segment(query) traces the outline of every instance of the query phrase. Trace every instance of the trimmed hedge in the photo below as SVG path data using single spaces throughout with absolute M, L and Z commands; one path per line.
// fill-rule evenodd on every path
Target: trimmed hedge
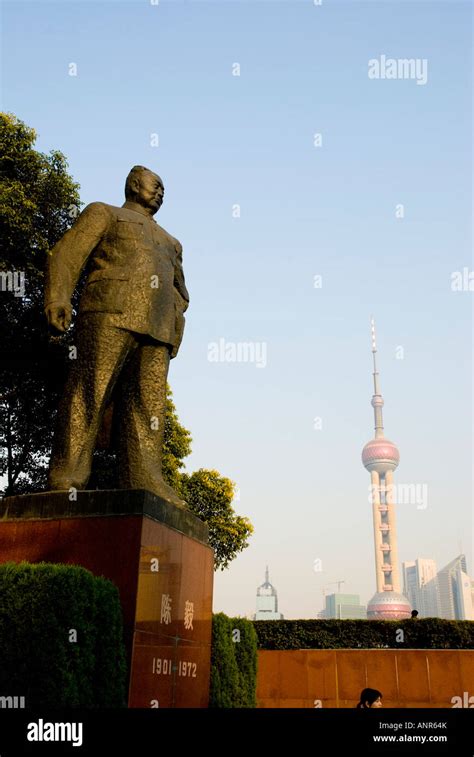
M 32 564 L 24 562 L 0 564 L 0 696 L 25 696 L 26 707 L 126 707 L 126 671 L 125 652 L 122 636 L 122 613 L 117 589 L 112 582 L 79 566 L 45 563 Z M 77 641 L 73 640 L 73 628 L 77 634 Z
M 239 673 L 240 682 L 239 685 L 240 693 L 238 701 L 234 706 L 239 707 L 246 707 L 253 708 L 257 706 L 256 694 L 257 676 L 257 636 L 252 624 L 248 619 L 236 617 L 231 619 L 231 623 L 233 627 L 233 634 L 237 629 L 240 633 L 240 642 L 234 643 L 235 656 Z
M 256 706 L 257 652 L 257 637 L 252 622 L 242 618 L 230 618 L 223 613 L 213 614 L 211 661 L 211 673 L 209 707 L 216 708 L 252 708 Z
M 474 621 L 454 621 L 434 618 L 413 619 L 396 621 L 374 620 L 340 620 L 336 619 L 318 620 L 281 620 L 253 621 L 258 640 L 258 648 L 270 650 L 350 648 L 355 649 L 385 648 L 428 649 L 474 649 Z M 403 635 L 398 632 L 403 630 Z

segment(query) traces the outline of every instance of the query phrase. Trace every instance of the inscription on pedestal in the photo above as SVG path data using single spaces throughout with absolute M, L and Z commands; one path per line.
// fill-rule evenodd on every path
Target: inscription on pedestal
M 132 669 L 133 673 L 130 689 L 130 707 L 151 707 L 202 706 L 203 694 L 208 689 L 211 621 L 211 600 L 209 574 L 212 570 L 212 550 L 197 541 L 170 529 L 161 530 L 158 523 L 143 536 L 140 559 Z

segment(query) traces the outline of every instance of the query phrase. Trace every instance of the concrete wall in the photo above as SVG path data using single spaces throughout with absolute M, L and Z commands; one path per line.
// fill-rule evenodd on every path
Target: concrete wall
M 313 708 L 321 701 L 319 706 L 336 708 L 355 707 L 362 689 L 368 686 L 382 691 L 384 707 L 413 708 L 430 707 L 453 708 L 452 697 L 472 698 L 470 704 L 474 707 L 474 650 L 339 650 L 307 650 L 275 651 L 259 650 L 258 657 L 257 697 L 259 707 L 294 707 Z

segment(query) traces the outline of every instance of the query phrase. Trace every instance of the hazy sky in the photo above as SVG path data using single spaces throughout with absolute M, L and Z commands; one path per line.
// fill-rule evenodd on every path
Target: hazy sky
M 165 182 L 166 200 L 157 220 L 183 243 L 185 272 L 191 299 L 182 351 L 171 367 L 170 380 L 181 421 L 192 431 L 194 442 L 187 469 L 214 468 L 236 481 L 241 491 L 235 510 L 249 517 L 256 528 L 249 547 L 225 572 L 216 574 L 214 609 L 240 615 L 254 611 L 256 586 L 263 581 L 266 562 L 286 617 L 312 617 L 322 607 L 322 590 L 333 591 L 337 580 L 345 580 L 344 591 L 359 593 L 365 603 L 375 591 L 372 521 L 368 495 L 369 476 L 360 462 L 361 447 L 373 436 L 370 316 L 376 317 L 386 436 L 399 445 L 401 460 L 395 482 L 428 487 L 426 508 L 407 503 L 398 507 L 399 560 L 432 557 L 440 568 L 463 549 L 473 574 L 472 433 L 472 291 L 452 291 L 452 272 L 472 271 L 472 141 L 471 4 L 454 2 L 339 2 L 333 0 L 218 2 L 25 2 L 3 3 L 3 109 L 14 113 L 38 131 L 37 148 L 63 150 L 85 203 L 97 200 L 122 205 L 124 177 L 134 163 L 157 169 Z M 369 78 L 370 59 L 418 59 L 416 78 Z M 209 361 L 209 344 L 253 343 L 255 362 Z

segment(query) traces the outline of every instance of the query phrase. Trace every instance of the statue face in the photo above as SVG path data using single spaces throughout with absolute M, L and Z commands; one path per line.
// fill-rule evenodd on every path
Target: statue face
M 142 171 L 136 179 L 136 184 L 134 188 L 136 192 L 135 201 L 156 213 L 162 205 L 164 194 L 164 186 L 160 177 L 150 171 Z

